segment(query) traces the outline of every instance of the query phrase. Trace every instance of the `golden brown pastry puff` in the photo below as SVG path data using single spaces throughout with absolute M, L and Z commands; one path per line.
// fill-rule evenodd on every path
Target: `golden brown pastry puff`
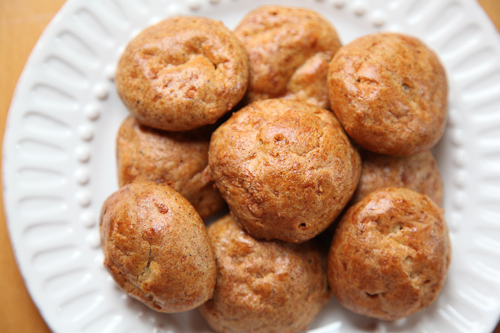
M 409 316 L 430 305 L 436 298 L 444 285 L 450 262 L 451 248 L 447 225 L 443 215 L 443 210 L 428 196 L 403 188 L 385 188 L 374 191 L 348 210 L 339 223 L 332 242 L 328 259 L 328 274 L 329 284 L 335 296 L 340 303 L 352 311 L 366 316 L 387 320 L 395 320 Z
M 250 66 L 250 80 L 247 96 L 248 102 L 271 98 L 281 98 L 292 99 L 310 103 L 323 108 L 329 108 L 328 92 L 326 83 L 328 63 L 341 45 L 335 29 L 330 22 L 317 13 L 309 9 L 280 6 L 263 6 L 249 13 L 236 28 L 235 32 L 247 49 Z
M 194 207 L 202 218 L 206 218 L 225 207 L 225 203 L 214 184 L 207 175 L 208 159 L 208 150 L 211 132 L 210 128 L 205 127 L 185 132 L 170 132 L 159 130 L 139 124 L 134 117 L 129 116 L 122 124 L 119 130 L 117 138 L 117 158 L 119 187 L 140 179 L 167 183 L 186 198 Z
M 377 189 L 387 187 L 403 187 L 427 195 L 441 207 L 443 192 L 443 182 L 436 162 L 432 154 L 429 150 L 424 151 L 408 156 L 393 156 L 374 153 L 369 151 L 364 150 L 360 152 L 362 157 L 362 165 L 361 176 L 356 190 L 351 201 L 353 204 L 360 201 L 363 197 Z
M 215 258 L 204 223 L 190 203 L 182 196 L 166 184 L 151 182 L 134 182 L 121 188 L 106 200 L 102 209 L 100 222 L 102 247 L 104 254 L 104 265 L 120 288 L 156 311 L 171 313 L 190 310 L 200 305 L 212 297 L 216 279 Z
M 364 148 L 379 153 L 393 155 L 409 155 L 432 148 L 442 136 L 446 122 L 448 90 L 446 74 L 436 54 L 417 38 L 394 33 L 378 33 L 358 38 L 341 48 L 336 54 L 329 65 L 328 86 L 332 109 L 350 137 Z
M 255 238 L 278 239 L 291 242 L 302 242 L 312 238 L 327 228 L 342 210 L 350 199 L 357 185 L 361 167 L 359 153 L 352 145 L 334 115 L 329 111 L 298 101 L 275 99 L 256 101 L 237 112 L 213 133 L 209 149 L 209 167 L 210 173 L 236 220 Z
M 281 241 L 260 241 L 255 239 L 239 227 L 231 216 L 227 215 L 208 228 L 209 236 L 215 251 L 217 266 L 217 281 L 213 298 L 199 308 L 200 312 L 211 327 L 218 332 L 247 333 L 251 332 L 270 333 L 284 333 L 299 332 L 305 330 L 330 298 L 326 276 L 325 253 L 321 251 L 314 240 L 299 244 L 286 243 Z
M 133 116 L 142 124 L 169 131 L 184 131 L 213 123 L 236 105 L 245 93 L 248 81 L 248 58 L 244 47 L 235 35 L 220 22 L 207 18 L 183 16 L 167 19 L 146 29 L 130 42 L 121 57 L 117 66 L 116 83 L 119 96 Z

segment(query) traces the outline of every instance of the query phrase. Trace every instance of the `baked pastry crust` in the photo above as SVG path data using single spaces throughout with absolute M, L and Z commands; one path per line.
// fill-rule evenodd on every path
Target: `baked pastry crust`
M 434 146 L 441 137 L 444 131 L 447 115 L 448 86 L 445 71 L 436 54 L 419 40 L 414 37 L 393 33 L 380 33 L 361 37 L 344 46 L 336 53 L 329 66 L 328 77 L 328 85 L 331 107 L 350 137 L 364 148 L 379 153 L 393 155 L 410 155 L 420 151 L 427 150 Z
M 340 48 L 341 44 L 335 29 L 330 22 L 317 13 L 309 9 L 280 6 L 263 6 L 249 13 L 236 28 L 235 32 L 247 49 L 250 67 L 250 81 L 246 98 L 248 102 L 271 98 L 282 98 L 303 101 L 324 108 L 329 108 L 328 90 L 326 83 L 328 64 L 336 51 Z
M 104 265 L 120 288 L 129 295 L 141 301 L 154 310 L 170 313 L 186 311 L 195 308 L 211 298 L 216 280 L 216 268 L 214 255 L 205 226 L 202 220 L 188 201 L 169 186 L 165 184 L 150 182 L 134 182 L 121 188 L 107 199 L 102 208 L 100 221 L 101 241 L 104 254 Z
M 437 297 L 445 282 L 450 262 L 451 248 L 448 230 L 443 211 L 428 196 L 403 188 L 387 188 L 374 191 L 348 210 L 339 223 L 332 242 L 328 259 L 328 278 L 330 287 L 339 302 L 352 311 L 366 316 L 387 320 L 395 320 L 409 316 L 430 305 Z
M 205 127 L 185 132 L 170 132 L 159 130 L 139 124 L 134 117 L 130 116 L 122 123 L 117 136 L 117 154 L 118 178 L 119 186 L 123 186 L 134 181 L 147 180 L 168 184 L 181 194 L 191 203 L 202 218 L 207 218 L 226 206 L 225 202 L 208 175 L 208 149 L 212 129 Z
M 235 35 L 220 22 L 200 17 L 183 16 L 170 18 L 146 29 L 130 42 L 119 60 L 115 79 L 118 93 L 128 110 L 142 124 L 159 129 L 173 131 L 185 131 L 213 123 L 236 105 L 244 95 L 248 82 L 248 58 L 244 47 Z
M 254 332 L 283 333 L 304 331 L 331 297 L 326 278 L 326 254 L 322 252 L 314 240 L 299 244 L 295 244 L 278 241 L 258 241 L 241 229 L 231 216 L 227 215 L 208 228 L 209 236 L 215 250 L 217 266 L 217 281 L 213 298 L 198 309 L 210 326 L 217 332 L 232 332 L 239 333 Z
M 331 112 L 302 102 L 276 99 L 268 99 L 255 102 L 237 112 L 213 133 L 209 150 L 209 165 L 210 173 L 233 215 L 246 231 L 256 238 L 277 239 L 292 242 L 302 242 L 312 238 L 328 227 L 341 211 L 350 199 L 358 183 L 361 166 L 359 154 L 350 142 L 339 123 Z
M 356 190 L 350 204 L 358 203 L 363 197 L 377 189 L 388 187 L 403 187 L 427 195 L 432 199 L 440 206 L 442 205 L 443 187 L 443 182 L 436 162 L 432 154 L 429 150 L 424 151 L 408 156 L 394 156 L 379 154 L 364 150 L 360 151 L 362 159 L 362 163 L 361 176 Z

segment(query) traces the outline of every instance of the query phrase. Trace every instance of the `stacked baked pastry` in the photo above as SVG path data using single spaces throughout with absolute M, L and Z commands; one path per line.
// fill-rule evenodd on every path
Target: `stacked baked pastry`
M 198 307 L 208 324 L 217 332 L 298 332 L 307 328 L 333 294 L 348 309 L 370 317 L 393 320 L 412 315 L 434 301 L 445 282 L 450 261 L 450 242 L 441 204 L 443 189 L 437 164 L 429 150 L 442 137 L 447 111 L 447 84 L 444 69 L 433 51 L 414 37 L 389 33 L 364 36 L 342 47 L 333 25 L 313 10 L 267 5 L 249 13 L 232 32 L 221 23 L 201 17 L 174 17 L 146 29 L 129 43 L 119 62 L 116 75 L 117 92 L 131 114 L 122 124 L 117 139 L 119 190 L 106 201 L 101 212 L 101 234 L 107 269 L 123 290 L 159 312 L 181 312 Z M 201 218 L 208 218 L 227 205 L 230 213 L 206 229 Z M 321 249 L 318 236 L 326 230 L 334 232 L 328 252 Z

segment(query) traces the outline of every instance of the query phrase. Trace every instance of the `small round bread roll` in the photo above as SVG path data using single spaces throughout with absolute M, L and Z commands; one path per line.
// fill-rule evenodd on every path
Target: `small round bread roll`
M 158 130 L 139 124 L 134 117 L 129 116 L 122 124 L 117 135 L 117 151 L 118 181 L 120 186 L 139 180 L 146 180 L 167 183 L 186 198 L 194 207 L 202 218 L 206 218 L 225 207 L 225 203 L 217 189 L 207 174 L 208 164 L 208 150 L 211 132 L 208 128 L 201 128 L 186 132 L 170 132 Z
M 237 27 L 235 32 L 247 49 L 250 66 L 250 80 L 247 95 L 248 102 L 271 98 L 283 98 L 303 101 L 324 108 L 329 108 L 328 90 L 326 84 L 328 64 L 341 45 L 340 41 L 334 28 L 330 22 L 317 13 L 309 9 L 278 6 L 263 6 L 249 13 Z
M 152 309 L 162 312 L 171 313 L 190 310 L 202 304 L 212 296 L 216 280 L 216 268 L 214 254 L 203 222 L 190 203 L 182 196 L 166 184 L 150 182 L 134 182 L 121 188 L 107 199 L 102 207 L 100 223 L 102 248 L 104 252 L 104 265 L 120 288 L 133 297 L 141 301 Z
M 428 150 L 408 156 L 392 156 L 379 154 L 368 151 L 361 151 L 362 161 L 362 165 L 361 176 L 356 190 L 351 201 L 352 204 L 359 202 L 363 197 L 377 189 L 387 187 L 403 187 L 427 195 L 441 207 L 443 192 L 443 182 L 436 162 L 431 152 Z
M 437 143 L 444 131 L 447 115 L 447 97 L 448 89 L 445 71 L 436 54 L 419 40 L 413 37 L 394 33 L 381 33 L 361 37 L 342 47 L 336 54 L 330 64 L 328 74 L 328 86 L 332 109 L 350 137 L 364 148 L 379 153 L 393 155 L 409 155 L 429 149 Z
M 331 112 L 305 103 L 291 100 L 270 99 L 255 102 L 237 112 L 213 133 L 209 149 L 209 167 L 210 173 L 236 220 L 254 237 L 266 239 L 278 239 L 290 242 L 302 242 L 312 238 L 327 228 L 333 221 L 351 198 L 359 179 L 361 164 L 359 154 L 350 142 L 339 123 Z
M 241 229 L 229 214 L 207 228 L 215 252 L 217 265 L 217 281 L 213 298 L 198 308 L 200 312 L 210 326 L 217 332 L 233 333 L 258 332 L 276 333 L 299 332 L 305 330 L 330 298 L 326 275 L 326 256 L 319 248 L 314 240 L 300 244 L 295 244 L 278 241 L 258 241 Z
M 436 298 L 444 284 L 450 263 L 451 248 L 447 225 L 441 209 L 428 196 L 403 188 L 387 188 L 374 191 L 348 210 L 341 220 L 335 233 L 331 246 L 328 259 L 328 278 L 330 287 L 340 303 L 356 313 L 385 320 L 395 320 L 409 316 L 430 305 Z
M 184 131 L 213 123 L 237 104 L 244 95 L 248 82 L 248 58 L 244 47 L 235 35 L 220 22 L 206 18 L 185 16 L 167 19 L 146 29 L 131 41 L 120 58 L 117 68 L 116 79 L 118 94 L 132 115 L 136 117 L 141 124 L 160 129 L 172 131 Z

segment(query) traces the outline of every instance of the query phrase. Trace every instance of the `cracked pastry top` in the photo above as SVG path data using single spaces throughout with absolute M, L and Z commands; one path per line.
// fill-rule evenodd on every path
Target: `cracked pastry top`
M 225 207 L 225 203 L 213 182 L 209 178 L 207 173 L 208 165 L 208 150 L 211 133 L 211 128 L 206 127 L 184 132 L 171 132 L 159 130 L 139 124 L 134 117 L 130 116 L 122 123 L 117 136 L 117 160 L 118 182 L 120 186 L 136 181 L 145 180 L 167 183 L 186 198 L 194 207 L 202 218 L 206 218 Z
M 255 332 L 282 333 L 303 332 L 313 320 L 331 297 L 326 275 L 326 254 L 314 240 L 299 244 L 295 244 L 278 241 L 261 241 L 257 240 L 241 229 L 231 216 L 227 215 L 208 227 L 208 233 L 216 255 L 217 271 L 217 281 L 213 298 L 197 308 L 207 322 L 216 332 L 236 333 Z
M 341 220 L 334 235 L 328 258 L 328 278 L 330 287 L 339 302 L 352 311 L 370 317 L 386 320 L 396 320 L 409 316 L 430 305 L 436 298 L 444 285 L 450 262 L 451 248 L 447 225 L 444 216 L 444 211 L 428 196 L 403 188 L 386 188 L 374 191 L 348 210 Z
M 309 9 L 278 6 L 263 6 L 249 13 L 236 28 L 235 32 L 247 49 L 250 69 L 250 78 L 246 101 L 251 102 L 262 99 L 277 98 L 292 99 L 310 103 L 323 108 L 329 108 L 329 102 L 326 82 L 328 63 L 341 45 L 340 41 L 334 28 L 331 23 L 317 13 Z
M 305 103 L 291 100 L 271 99 L 254 102 L 237 112 L 213 133 L 209 149 L 209 172 L 238 223 L 254 237 L 268 239 L 278 239 L 290 242 L 302 242 L 314 237 L 330 225 L 350 199 L 358 182 L 361 166 L 359 154 L 350 142 L 339 123 L 331 112 Z
M 101 241 L 104 254 L 104 265 L 120 288 L 129 295 L 141 301 L 152 309 L 162 312 L 172 313 L 190 310 L 200 305 L 212 296 L 216 278 L 215 258 L 204 223 L 189 202 L 182 196 L 166 184 L 151 182 L 135 182 L 124 186 L 110 196 L 103 205 L 100 221 Z
M 220 22 L 206 18 L 185 16 L 167 19 L 144 30 L 128 44 L 119 61 L 115 78 L 118 94 L 131 114 L 142 124 L 169 131 L 184 131 L 213 123 L 238 103 L 246 91 L 248 80 L 248 58 L 244 47 L 235 35 Z
M 379 153 L 393 155 L 409 155 L 433 147 L 443 134 L 447 116 L 447 100 L 448 89 L 445 71 L 436 54 L 418 39 L 413 37 L 394 33 L 381 33 L 361 37 L 342 47 L 333 58 L 329 66 L 328 75 L 328 87 L 332 109 L 350 137 L 364 148 Z
M 443 189 L 443 183 L 438 166 L 430 150 L 423 151 L 409 156 L 393 156 L 374 153 L 366 150 L 361 150 L 362 166 L 360 179 L 356 190 L 350 204 L 358 203 L 363 197 L 377 189 L 387 187 L 403 187 L 427 195 L 432 199 L 440 206 L 442 205 Z

